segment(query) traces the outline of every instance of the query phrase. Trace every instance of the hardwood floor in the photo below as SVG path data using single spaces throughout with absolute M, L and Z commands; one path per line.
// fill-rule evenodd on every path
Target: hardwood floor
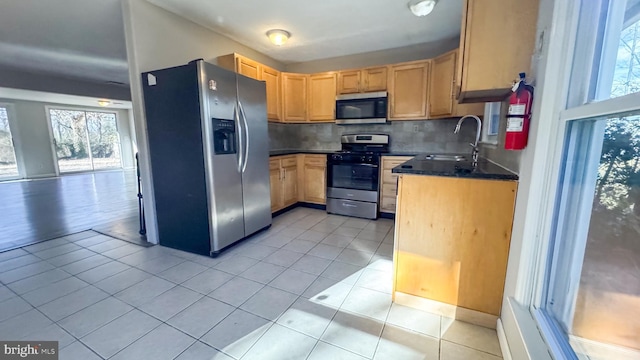
M 0 183 L 0 251 L 6 250 L 98 227 L 109 226 L 115 222 L 125 222 L 130 223 L 132 218 L 138 217 L 136 173 L 132 170 L 125 170 L 61 176 L 60 178 L 25 181 Z

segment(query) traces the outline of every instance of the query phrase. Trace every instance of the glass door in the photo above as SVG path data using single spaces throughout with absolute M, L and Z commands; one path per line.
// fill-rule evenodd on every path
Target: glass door
M 121 168 L 121 160 L 119 136 L 117 129 L 116 117 L 114 113 L 90 112 L 86 112 L 87 128 L 94 170 Z
M 49 109 L 54 146 L 60 173 L 66 173 L 121 168 L 120 143 L 117 128 L 116 115 L 112 113 L 62 109 Z
M 14 146 L 9 121 L 9 115 L 6 107 L 0 106 L 0 179 L 6 179 L 15 178 L 19 176 Z

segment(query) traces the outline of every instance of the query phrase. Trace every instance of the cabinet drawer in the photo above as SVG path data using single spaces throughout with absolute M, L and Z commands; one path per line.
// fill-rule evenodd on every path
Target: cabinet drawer
M 382 165 L 383 169 L 392 169 L 397 166 L 398 166 L 407 161 L 411 159 L 413 157 L 383 157 L 382 161 Z
M 305 155 L 304 162 L 307 165 L 321 166 L 325 166 L 326 162 L 326 156 L 318 155 L 319 156 L 311 155 Z
M 280 159 L 282 167 L 286 167 L 295 166 L 297 165 L 297 160 L 295 156 L 290 156 L 292 157 L 284 157 Z
M 382 196 L 391 196 L 395 197 L 396 196 L 397 188 L 397 184 L 398 183 L 395 182 L 391 183 L 384 183 L 382 187 Z
M 272 170 L 276 170 L 280 168 L 280 160 L 278 159 L 273 159 L 269 160 L 269 169 Z
M 394 186 L 397 182 L 398 174 L 393 174 L 391 169 L 386 169 L 388 170 L 383 170 L 383 184 L 394 184 Z
M 383 196 L 381 199 L 381 205 L 380 207 L 382 212 L 388 212 L 395 213 L 396 209 L 396 198 L 395 196 L 391 197 L 387 196 Z

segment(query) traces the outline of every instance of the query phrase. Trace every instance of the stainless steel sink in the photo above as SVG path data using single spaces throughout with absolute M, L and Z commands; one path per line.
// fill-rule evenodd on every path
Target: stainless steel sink
M 427 160 L 448 161 L 467 161 L 468 159 L 467 157 L 462 155 L 448 154 L 428 154 L 430 155 L 426 155 L 424 159 Z

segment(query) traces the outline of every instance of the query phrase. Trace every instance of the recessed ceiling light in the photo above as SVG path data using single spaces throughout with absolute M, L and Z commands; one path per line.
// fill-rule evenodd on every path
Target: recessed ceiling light
M 98 100 L 98 105 L 104 107 L 109 106 L 111 103 L 111 101 L 107 100 Z
M 432 12 L 438 0 L 413 0 L 408 3 L 408 5 L 412 13 L 417 16 L 426 16 Z
M 267 30 L 266 36 L 267 35 L 270 41 L 275 45 L 280 46 L 284 44 L 288 40 L 291 35 L 290 33 L 284 30 L 278 29 L 273 29 L 268 31 Z

